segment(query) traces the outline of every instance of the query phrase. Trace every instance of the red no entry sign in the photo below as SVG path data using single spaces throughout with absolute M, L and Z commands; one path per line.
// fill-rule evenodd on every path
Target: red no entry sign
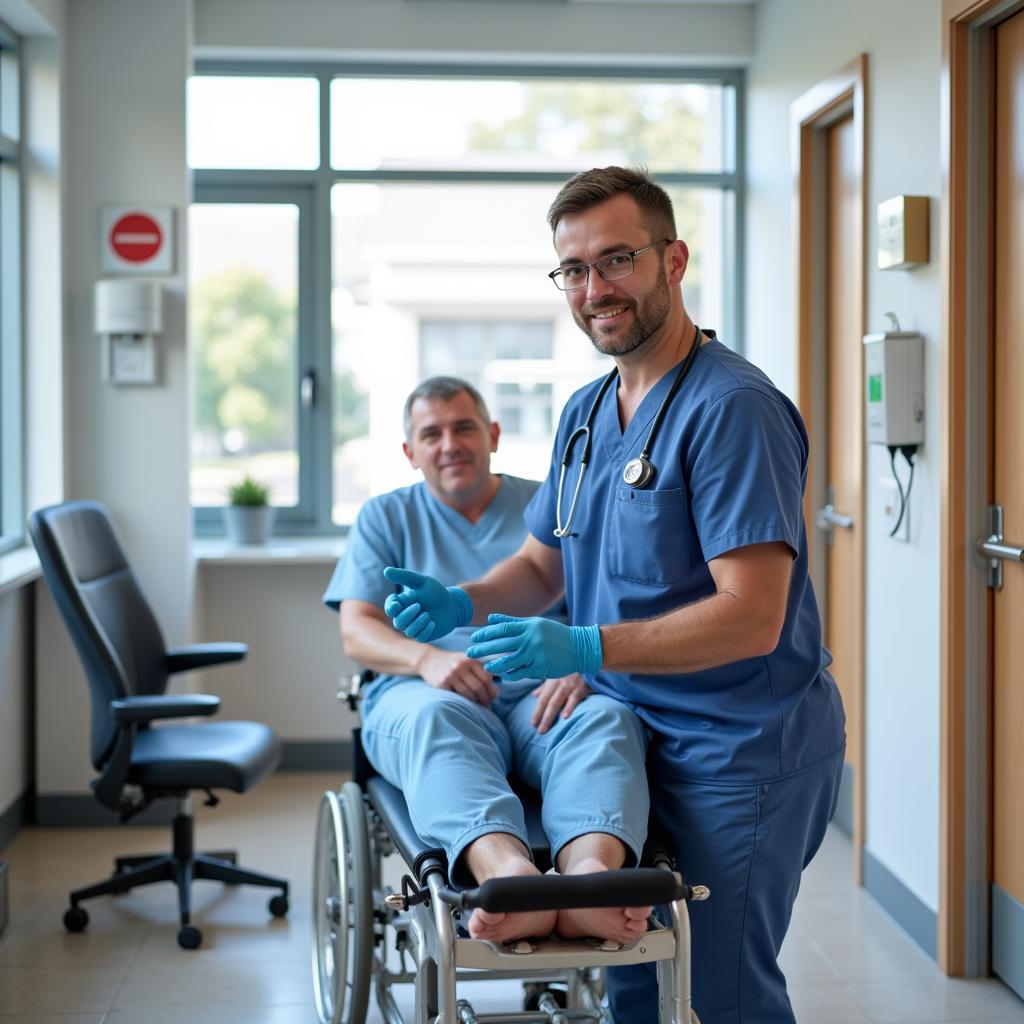
M 115 254 L 123 260 L 132 263 L 141 263 L 151 260 L 159 251 L 163 243 L 163 234 L 158 223 L 151 217 L 139 212 L 132 212 L 122 216 L 115 221 L 109 235 L 109 244 Z

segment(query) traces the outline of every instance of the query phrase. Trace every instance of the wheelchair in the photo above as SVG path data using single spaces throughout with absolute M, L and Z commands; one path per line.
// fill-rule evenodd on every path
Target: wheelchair
M 449 881 L 445 853 L 425 845 L 415 833 L 402 792 L 374 772 L 360 746 L 358 728 L 353 730 L 353 780 L 321 795 L 316 823 L 312 895 L 312 976 L 316 1011 L 321 1024 L 365 1024 L 371 990 L 386 1024 L 603 1024 L 609 1020 L 603 1006 L 603 968 L 655 962 L 659 991 L 659 1024 L 700 1024 L 691 1004 L 690 939 L 687 901 L 709 898 L 706 886 L 688 886 L 676 872 L 666 844 L 649 839 L 641 867 L 592 875 L 492 879 L 475 889 L 460 889 Z M 504 944 L 472 939 L 459 922 L 474 907 L 496 912 L 649 904 L 667 908 L 667 926 L 652 915 L 646 934 L 624 946 L 595 939 L 566 940 L 557 937 Z M 479 1013 L 457 992 L 460 981 L 523 980 L 524 1006 L 505 1013 Z M 539 794 L 516 785 L 526 812 L 532 856 L 542 872 L 551 867 L 551 852 L 540 824 Z M 394 853 L 402 858 L 406 870 L 400 892 L 384 887 L 382 865 Z M 413 984 L 413 1019 L 403 1017 L 392 988 Z M 374 677 L 365 672 L 337 696 L 357 712 L 360 686 Z

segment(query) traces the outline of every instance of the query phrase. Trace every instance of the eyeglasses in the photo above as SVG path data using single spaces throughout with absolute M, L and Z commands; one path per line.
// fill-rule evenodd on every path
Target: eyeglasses
M 612 281 L 622 279 L 632 274 L 635 268 L 635 257 L 644 252 L 659 245 L 671 244 L 672 239 L 664 239 L 633 251 L 610 254 L 589 264 L 574 264 L 558 268 L 547 275 L 560 290 L 565 291 L 577 290 L 588 285 L 590 268 L 595 268 L 603 281 Z

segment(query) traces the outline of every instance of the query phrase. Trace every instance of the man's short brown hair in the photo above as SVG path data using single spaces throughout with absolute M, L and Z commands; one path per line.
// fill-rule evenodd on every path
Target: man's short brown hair
M 450 401 L 463 391 L 473 400 L 478 414 L 486 426 L 492 422 L 485 402 L 479 391 L 468 382 L 460 378 L 449 376 L 436 376 L 427 379 L 417 386 L 409 395 L 404 405 L 403 424 L 406 441 L 411 443 L 412 417 L 412 409 L 415 402 L 421 399 L 428 401 Z
M 548 211 L 548 222 L 553 233 L 565 215 L 578 213 L 620 194 L 629 195 L 636 201 L 653 237 L 675 240 L 677 236 L 672 203 L 665 189 L 654 181 L 645 168 L 627 168 L 612 166 L 579 172 L 563 185 Z

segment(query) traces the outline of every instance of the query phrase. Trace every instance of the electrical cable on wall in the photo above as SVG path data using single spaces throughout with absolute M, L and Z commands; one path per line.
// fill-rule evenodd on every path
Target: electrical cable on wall
M 914 478 L 914 458 L 919 446 L 914 444 L 906 445 L 891 445 L 887 446 L 890 456 L 891 471 L 896 483 L 900 499 L 900 510 L 896 521 L 889 534 L 891 538 L 895 537 L 900 528 L 909 507 L 909 500 Z M 896 470 L 895 459 L 897 451 L 901 453 L 910 470 L 905 491 Z

